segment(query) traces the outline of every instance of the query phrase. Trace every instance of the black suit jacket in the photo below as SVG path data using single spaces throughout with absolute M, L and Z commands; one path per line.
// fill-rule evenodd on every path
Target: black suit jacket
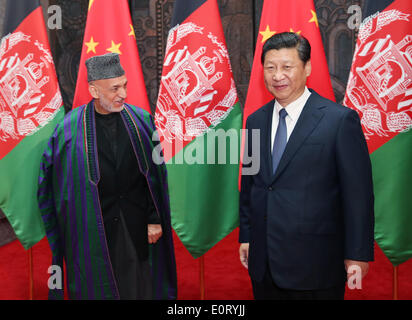
M 272 277 L 280 288 L 299 290 L 311 290 L 324 289 L 341 284 L 345 279 L 344 259 L 367 261 L 373 260 L 374 211 L 373 206 L 374 201 L 370 160 L 366 142 L 361 127 L 358 114 L 354 111 L 323 98 L 311 89 L 312 94 L 305 105 L 288 142 L 276 172 L 272 174 L 271 145 L 271 126 L 274 101 L 270 102 L 248 117 L 246 125 L 247 130 L 260 129 L 260 170 L 256 175 L 242 176 L 240 200 L 240 242 L 249 242 L 249 272 L 252 279 L 259 281 L 263 278 L 266 267 L 269 266 Z M 251 137 L 249 133 L 247 153 L 251 150 Z

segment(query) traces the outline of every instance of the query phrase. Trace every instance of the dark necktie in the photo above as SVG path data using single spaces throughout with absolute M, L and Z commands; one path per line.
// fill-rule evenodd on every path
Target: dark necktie
M 278 166 L 283 153 L 286 146 L 287 140 L 287 130 L 286 125 L 285 118 L 287 115 L 286 109 L 282 108 L 279 112 L 279 120 L 275 138 L 272 153 L 272 157 L 273 173 L 274 175 Z

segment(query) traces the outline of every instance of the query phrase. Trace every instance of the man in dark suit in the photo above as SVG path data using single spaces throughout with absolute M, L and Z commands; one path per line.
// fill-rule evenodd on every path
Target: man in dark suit
M 311 72 L 310 45 L 305 38 L 294 33 L 287 32 L 273 35 L 263 46 L 262 59 L 265 84 L 275 99 L 265 105 L 248 117 L 246 127 L 249 132 L 254 129 L 260 129 L 260 170 L 256 175 L 242 175 L 240 202 L 240 261 L 250 272 L 255 299 L 343 299 L 347 276 L 365 276 L 369 268 L 368 261 L 373 261 L 374 201 L 370 158 L 358 114 L 354 111 L 322 97 L 306 87 L 306 81 Z M 250 154 L 252 139 L 249 133 L 246 151 Z

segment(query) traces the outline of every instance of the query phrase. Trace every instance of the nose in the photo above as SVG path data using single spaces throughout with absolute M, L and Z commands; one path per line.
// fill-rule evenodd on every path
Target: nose
M 272 76 L 273 80 L 278 81 L 282 80 L 284 76 L 284 72 L 283 74 L 282 70 L 278 69 L 274 71 Z
M 120 98 L 125 99 L 127 96 L 127 88 L 120 88 L 118 92 L 119 97 L 122 97 Z

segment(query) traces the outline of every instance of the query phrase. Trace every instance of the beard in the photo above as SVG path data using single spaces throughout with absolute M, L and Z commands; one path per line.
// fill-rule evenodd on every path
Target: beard
M 122 101 L 121 106 L 117 107 L 114 102 L 112 102 L 107 99 L 102 95 L 99 95 L 99 102 L 101 107 L 108 112 L 112 113 L 113 112 L 118 112 L 122 111 L 124 107 L 124 103 Z

